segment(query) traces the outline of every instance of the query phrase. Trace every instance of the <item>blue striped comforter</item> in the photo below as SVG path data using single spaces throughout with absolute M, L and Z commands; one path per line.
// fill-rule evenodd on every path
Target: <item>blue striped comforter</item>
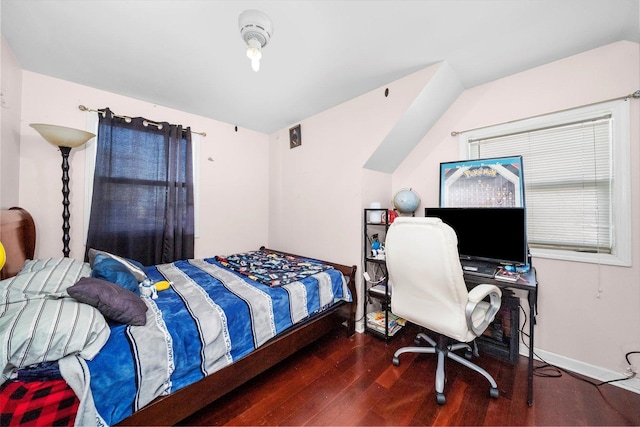
M 167 280 L 172 283 L 170 288 L 159 293 L 156 300 L 144 298 L 148 308 L 146 326 L 113 325 L 110 338 L 98 355 L 86 364 L 90 372 L 90 390 L 100 421 L 109 425 L 119 422 L 160 395 L 165 395 L 184 387 L 230 364 L 249 353 L 279 333 L 339 300 L 352 301 L 345 280 L 339 271 L 330 269 L 299 281 L 276 287 L 264 285 L 226 269 L 212 257 L 207 259 L 182 261 L 147 268 L 147 275 L 155 281 Z

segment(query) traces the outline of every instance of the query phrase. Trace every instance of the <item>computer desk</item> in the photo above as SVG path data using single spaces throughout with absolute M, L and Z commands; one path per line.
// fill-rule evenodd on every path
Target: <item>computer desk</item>
M 534 343 L 534 327 L 536 322 L 538 287 L 535 268 L 532 266 L 527 274 L 522 274 L 517 282 L 509 282 L 498 280 L 492 278 L 475 275 L 465 272 L 464 277 L 465 282 L 470 285 L 485 284 L 492 284 L 505 289 L 513 290 L 516 295 L 523 291 L 526 292 L 529 306 L 529 336 L 528 379 L 528 391 L 527 402 L 529 406 L 533 406 L 533 383 Z

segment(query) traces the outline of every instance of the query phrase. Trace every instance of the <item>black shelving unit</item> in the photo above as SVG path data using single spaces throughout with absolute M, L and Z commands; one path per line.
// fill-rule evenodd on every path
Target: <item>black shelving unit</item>
M 384 255 L 374 254 L 372 248 L 376 240 L 383 245 L 389 225 L 389 210 L 382 208 L 369 208 L 364 210 L 363 225 L 363 269 L 365 274 L 364 287 L 364 293 L 365 331 L 380 338 L 387 340 L 396 335 L 403 328 L 395 321 L 396 317 L 391 313 L 389 288 L 387 286 L 387 269 Z M 376 318 L 377 323 L 372 319 Z
M 514 295 L 513 291 L 504 288 L 503 291 L 501 307 L 492 323 L 487 329 L 484 334 L 477 338 L 476 342 L 481 352 L 492 355 L 501 359 L 506 360 L 513 364 L 517 363 L 519 355 L 519 308 L 520 300 Z

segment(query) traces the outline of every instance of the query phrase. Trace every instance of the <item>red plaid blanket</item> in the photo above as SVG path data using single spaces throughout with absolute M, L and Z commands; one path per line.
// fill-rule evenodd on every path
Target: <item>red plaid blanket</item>
M 29 426 L 73 426 L 78 408 L 79 401 L 73 391 L 64 380 L 42 381 L 29 382 L 9 381 L 0 386 L 0 426 L 16 426 L 20 425 Z

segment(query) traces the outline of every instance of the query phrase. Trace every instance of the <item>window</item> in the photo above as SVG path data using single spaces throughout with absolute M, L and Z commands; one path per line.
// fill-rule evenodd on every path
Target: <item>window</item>
M 527 211 L 527 230 L 530 249 L 533 256 L 539 257 L 627 266 L 631 266 L 630 181 L 629 148 L 629 109 L 627 100 L 617 100 L 599 104 L 466 132 L 460 136 L 461 157 L 468 159 L 522 155 L 524 164 L 525 200 Z
M 90 217 L 87 235 L 87 246 L 108 251 L 137 260 L 146 265 L 158 264 L 193 257 L 194 218 L 192 148 L 191 131 L 183 130 L 182 126 L 150 122 L 142 118 L 127 118 L 113 115 L 109 109 L 104 109 L 99 120 L 99 124 Z
M 85 146 L 85 181 L 84 198 L 85 202 L 83 232 L 83 241 L 87 242 L 88 229 L 93 193 L 93 184 L 95 167 L 97 144 L 97 139 L 91 139 Z M 200 152 L 201 138 L 198 133 L 192 133 L 193 158 L 194 192 L 194 229 L 196 240 L 199 236 L 199 227 L 200 205 L 199 201 L 200 177 Z M 86 130 L 98 135 L 98 114 L 95 110 L 87 114 L 87 119 Z

